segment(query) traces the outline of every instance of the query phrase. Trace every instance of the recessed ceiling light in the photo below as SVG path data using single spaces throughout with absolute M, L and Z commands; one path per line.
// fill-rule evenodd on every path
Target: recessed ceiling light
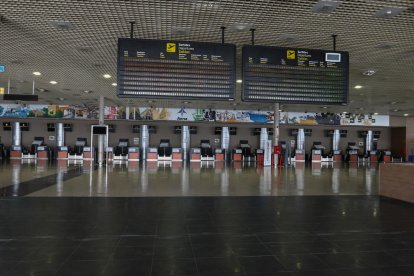
M 397 101 L 394 101 L 390 102 L 391 105 L 393 105 L 397 104 Z
M 253 28 L 254 25 L 251 23 L 235 23 L 230 26 L 231 31 L 232 30 L 237 31 L 247 31 Z
M 278 112 L 282 112 L 284 110 L 280 109 L 279 108 Z
M 188 101 L 184 101 L 181 103 L 185 104 L 189 104 L 189 102 Z
M 358 85 L 354 86 L 355 89 L 360 89 L 364 86 Z
M 312 9 L 314 13 L 331 13 L 336 9 L 339 4 L 337 1 L 321 0 L 315 4 Z
M 376 112 L 372 115 L 377 115 L 380 114 Z
M 57 84 L 57 81 L 52 80 L 52 81 L 49 82 L 49 83 L 54 85 Z
M 321 108 L 326 109 L 327 109 L 327 106 L 324 106 Z
M 376 72 L 377 71 L 373 69 L 369 69 L 365 71 L 364 70 L 363 75 L 367 76 L 371 76 L 375 74 Z
M 111 75 L 109 74 L 104 74 L 103 77 L 107 79 L 111 78 Z
M 113 83 L 110 85 L 114 86 L 117 86 L 117 83 Z
M 405 8 L 393 7 L 384 7 L 384 8 L 378 11 L 374 14 L 374 16 L 379 17 L 386 18 L 390 18 L 395 16 L 399 14 L 403 11 L 405 10 Z
M 37 72 L 33 72 L 33 75 L 38 76 L 42 75 L 40 74 L 42 73 L 35 71 Z
M 84 93 L 89 94 L 93 92 L 90 90 L 83 90 Z
M 397 109 L 392 110 L 395 112 L 396 112 L 400 111 Z
M 408 116 L 410 115 L 406 113 L 405 115 L 404 113 L 404 116 Z
M 236 103 L 232 103 L 233 106 L 236 106 L 238 104 Z
M 344 114 L 347 114 L 347 112 L 345 111 L 341 112 Z
M 239 79 L 235 82 L 240 83 L 242 83 L 242 81 L 243 80 Z
M 66 99 L 62 97 L 59 97 L 58 100 L 63 101 Z

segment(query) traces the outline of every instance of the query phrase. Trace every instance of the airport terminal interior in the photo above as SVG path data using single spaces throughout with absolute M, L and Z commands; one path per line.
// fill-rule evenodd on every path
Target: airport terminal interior
M 414 0 L 290 0 L 102 0 L 2 0 L 0 4 L 0 126 L 0 275 L 138 275 L 142 276 L 319 275 L 412 275 L 414 270 L 414 61 Z

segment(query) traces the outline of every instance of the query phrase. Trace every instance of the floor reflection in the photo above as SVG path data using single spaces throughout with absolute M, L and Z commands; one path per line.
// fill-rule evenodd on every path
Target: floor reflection
M 231 163 L 219 162 L 192 162 L 188 163 L 174 162 L 133 162 L 113 164 L 109 166 L 96 167 L 92 162 L 83 162 L 79 164 L 70 164 L 66 161 L 53 163 L 46 162 L 24 163 L 18 161 L 0 164 L 0 172 L 4 174 L 0 182 L 3 186 L 12 185 L 16 188 L 22 182 L 41 176 L 56 174 L 56 184 L 30 194 L 30 196 L 281 196 L 292 195 L 296 196 L 309 195 L 376 195 L 378 191 L 378 165 L 366 166 L 355 164 L 327 164 L 315 163 L 311 164 L 299 163 L 287 168 L 259 167 L 252 163 L 235 162 Z M 74 168 L 80 170 L 83 174 L 65 181 L 63 175 Z

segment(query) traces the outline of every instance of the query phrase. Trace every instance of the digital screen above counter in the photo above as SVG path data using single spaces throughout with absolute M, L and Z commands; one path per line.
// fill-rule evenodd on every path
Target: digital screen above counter
M 260 46 L 244 46 L 242 54 L 243 72 L 243 84 L 242 101 L 263 102 L 306 103 L 313 104 L 342 104 L 347 103 L 349 86 L 349 56 L 347 52 L 329 51 L 298 48 L 291 48 Z
M 182 41 L 171 41 L 135 39 L 118 39 L 117 93 L 119 97 L 144 98 L 183 99 L 214 100 L 232 100 L 235 96 L 235 63 L 236 47 L 232 44 L 206 43 Z

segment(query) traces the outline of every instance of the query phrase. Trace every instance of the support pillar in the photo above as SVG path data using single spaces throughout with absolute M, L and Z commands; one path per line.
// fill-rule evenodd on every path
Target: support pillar
M 99 135 L 98 138 L 98 164 L 101 166 L 103 164 L 104 158 L 104 147 L 106 135 Z M 104 98 L 105 97 L 101 96 L 99 98 L 99 125 L 103 125 L 104 123 Z
M 222 127 L 221 138 L 221 148 L 225 150 L 225 160 L 231 159 L 229 158 L 229 154 L 230 140 L 229 127 Z
M 191 140 L 190 139 L 190 135 L 189 126 L 182 126 L 181 137 L 181 146 L 183 153 L 183 160 L 187 160 L 188 153 L 190 148 L 190 144 Z
M 55 146 L 57 147 L 61 147 L 65 145 L 64 128 L 64 127 L 63 123 L 56 123 L 55 126 Z
M 149 136 L 148 125 L 141 125 L 140 130 L 140 145 L 142 152 L 141 157 L 142 155 L 142 160 L 146 160 L 147 158 L 147 150 L 149 146 Z
M 12 146 L 21 146 L 21 133 L 20 122 L 13 122 L 12 125 Z
M 280 115 L 279 111 L 280 107 L 280 104 L 279 103 L 275 103 L 274 106 L 274 111 L 273 130 L 273 146 L 278 146 L 279 144 L 279 131 Z M 277 167 L 279 162 L 279 154 L 274 154 L 273 159 L 274 167 Z

